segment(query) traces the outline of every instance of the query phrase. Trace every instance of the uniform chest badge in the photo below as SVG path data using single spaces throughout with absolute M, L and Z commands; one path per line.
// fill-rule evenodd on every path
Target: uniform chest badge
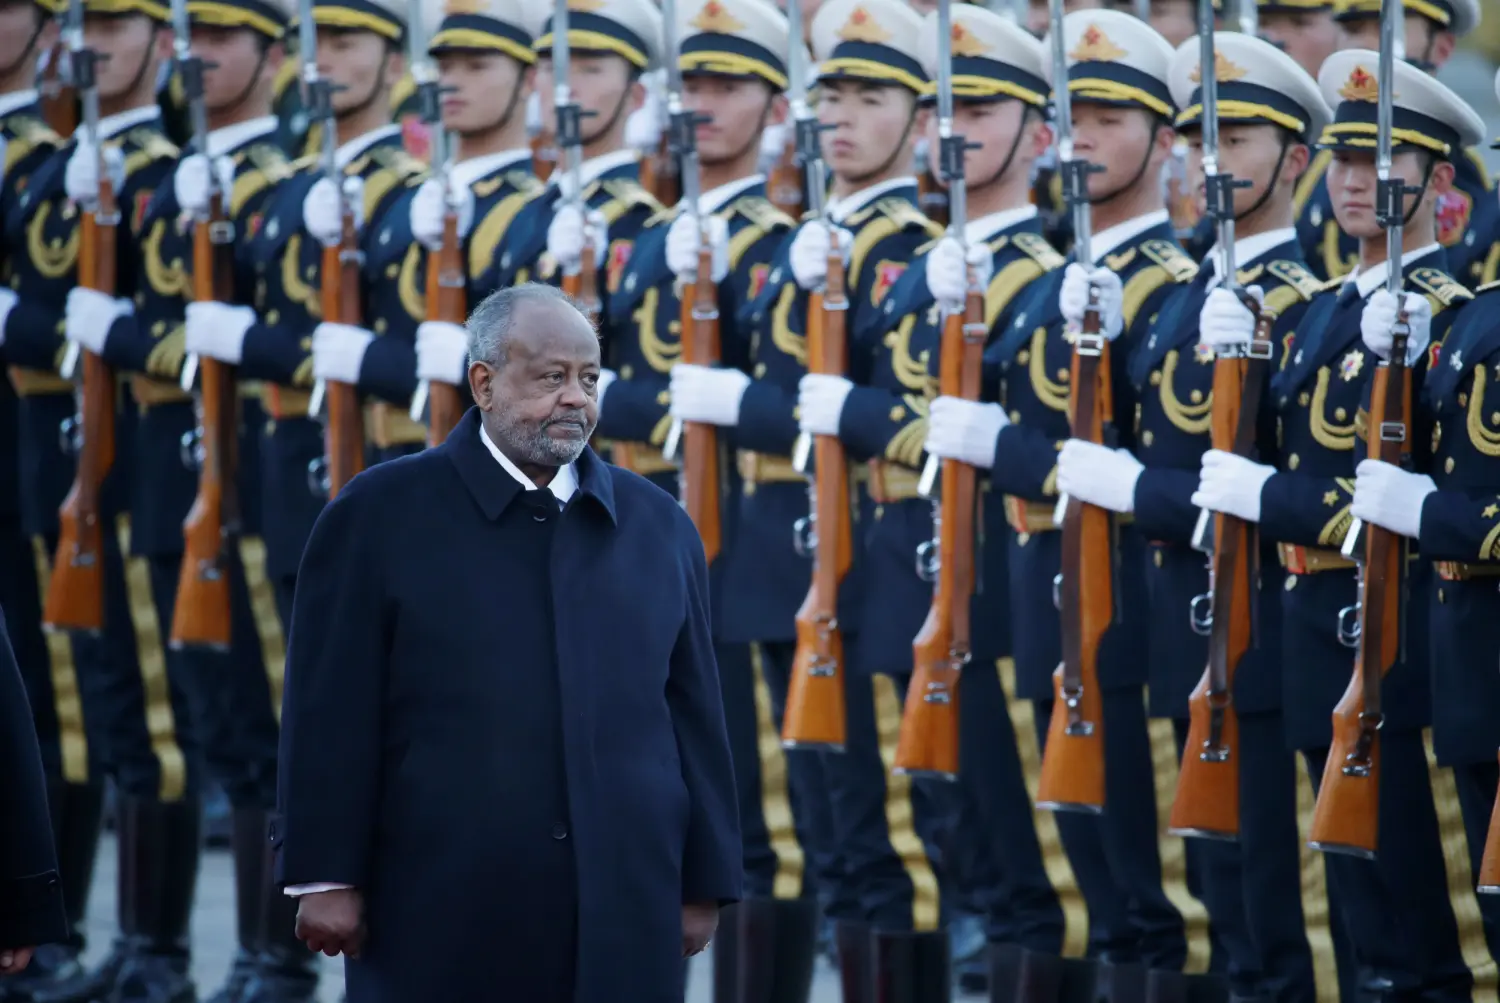
M 762 263 L 752 266 L 749 276 L 747 288 L 747 299 L 752 300 L 758 297 L 766 285 L 770 274 L 770 265 Z
M 246 234 L 248 238 L 254 238 L 260 231 L 264 217 L 264 213 L 254 213 L 245 222 Z
M 153 195 L 152 191 L 137 192 L 135 197 L 131 221 L 132 231 L 139 233 L 141 229 L 148 208 Z
M 1353 349 L 1340 360 L 1339 369 L 1341 378 L 1345 381 L 1353 381 L 1358 377 L 1362 369 L 1364 355 L 1360 349 Z
M 887 260 L 883 260 L 876 265 L 875 278 L 871 292 L 871 304 L 878 307 L 891 288 L 904 272 L 907 267 L 906 263 Z
M 620 240 L 613 243 L 608 250 L 607 285 L 608 292 L 614 293 L 619 290 L 625 268 L 629 260 L 633 246 L 633 242 Z
M 1439 196 L 1436 208 L 1436 223 L 1439 242 L 1445 247 L 1452 247 L 1461 242 L 1468 230 L 1469 221 L 1472 214 L 1472 198 L 1466 193 L 1457 189 L 1453 189 Z
M 1195 361 L 1201 364 L 1209 364 L 1213 362 L 1215 358 L 1214 349 L 1209 345 L 1204 344 L 1200 342 L 1194 346 L 1194 357 Z

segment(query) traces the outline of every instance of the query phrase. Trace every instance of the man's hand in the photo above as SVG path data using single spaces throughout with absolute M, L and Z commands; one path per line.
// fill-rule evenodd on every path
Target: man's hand
M 299 896 L 295 929 L 296 936 L 305 943 L 311 951 L 323 953 L 330 957 L 336 957 L 342 953 L 351 959 L 358 959 L 365 937 L 362 896 L 357 889 L 338 889 Z
M 682 908 L 682 924 L 683 928 L 682 947 L 683 957 L 688 957 L 701 953 L 707 946 L 718 925 L 719 917 L 719 907 L 715 904 L 684 904 Z
M 0 951 L 0 975 L 17 975 L 26 969 L 34 953 L 35 947 L 23 947 Z

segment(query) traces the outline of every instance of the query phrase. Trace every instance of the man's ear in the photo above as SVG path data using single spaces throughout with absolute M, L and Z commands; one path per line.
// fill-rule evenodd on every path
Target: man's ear
M 491 367 L 481 361 L 472 361 L 469 366 L 468 373 L 468 380 L 472 396 L 479 408 L 483 411 L 489 411 L 493 408 L 494 400 L 494 380 L 495 374 Z

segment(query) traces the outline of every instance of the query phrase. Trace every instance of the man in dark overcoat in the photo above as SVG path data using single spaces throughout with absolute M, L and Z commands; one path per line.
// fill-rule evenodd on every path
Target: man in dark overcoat
M 279 880 L 300 899 L 298 932 L 313 950 L 345 955 L 350 1003 L 429 1003 L 434 1000 L 546 1003 L 681 1003 L 685 957 L 704 949 L 721 908 L 740 897 L 740 832 L 708 612 L 704 551 L 693 525 L 669 495 L 637 475 L 606 465 L 586 445 L 595 424 L 600 345 L 587 319 L 555 288 L 528 284 L 500 291 L 481 304 L 469 321 L 470 387 L 477 404 L 442 446 L 374 468 L 354 479 L 320 515 L 302 561 L 294 606 L 282 724 L 279 813 L 271 828 Z

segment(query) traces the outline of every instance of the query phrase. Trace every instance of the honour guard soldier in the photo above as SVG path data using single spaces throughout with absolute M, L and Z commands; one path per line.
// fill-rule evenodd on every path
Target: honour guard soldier
M 1118 446 L 1133 445 L 1133 396 L 1124 377 L 1128 354 L 1146 341 L 1152 320 L 1176 287 L 1194 279 L 1198 269 L 1175 242 L 1158 178 L 1172 148 L 1174 109 L 1167 79 L 1173 52 L 1165 40 L 1137 19 L 1115 11 L 1084 12 L 1065 17 L 1066 67 L 1051 66 L 1053 87 L 1068 86 L 1072 103 L 1071 127 L 1077 156 L 1104 166 L 1089 178 L 1088 198 L 1095 222 L 1091 262 L 1050 270 L 1013 308 L 1015 319 L 986 352 L 986 363 L 998 366 L 1000 403 L 977 403 L 942 396 L 932 405 L 927 450 L 991 470 L 991 491 L 1003 494 L 1010 527 L 1011 621 L 1019 698 L 1033 701 L 1039 740 L 1046 740 L 1062 637 L 1052 586 L 1061 564 L 1061 541 L 1053 517 L 1058 492 L 1057 451 L 1068 436 L 1070 342 L 1082 323 L 1085 304 L 1095 295 L 1105 337 L 1111 339 L 1112 393 Z M 1162 879 L 1181 885 L 1181 854 L 1164 873 L 1156 819 L 1156 784 L 1142 688 L 1147 681 L 1144 537 L 1133 526 L 1118 526 L 1117 611 L 1099 652 L 1107 784 L 1103 816 L 1060 811 L 1055 818 L 1089 916 L 1089 952 L 1097 961 L 1102 994 L 1140 993 L 1146 970 L 1181 972 L 1188 957 L 1183 918 Z
M 542 187 L 531 171 L 525 112 L 532 89 L 535 59 L 531 25 L 534 21 L 520 0 L 455 1 L 448 3 L 428 49 L 437 60 L 439 85 L 443 89 L 442 124 L 456 146 L 445 178 L 429 178 L 420 185 L 410 203 L 410 229 L 416 240 L 402 265 L 402 287 L 426 291 L 429 254 L 442 251 L 449 192 L 452 196 L 468 302 L 478 302 L 472 287 L 493 261 L 521 207 Z M 462 401 L 467 401 L 467 333 L 458 322 L 434 318 L 420 323 L 415 334 L 416 379 L 453 385 Z
M 1340 31 L 1333 18 L 1335 0 L 1257 0 L 1258 27 L 1261 36 L 1284 51 L 1315 81 L 1324 60 L 1340 46 Z
M 69 924 L 67 942 L 39 946 L 26 970 L 6 982 L 19 995 L 78 975 L 84 940 L 83 920 L 96 854 L 103 793 L 100 759 L 86 739 L 78 701 L 73 649 L 66 638 L 43 635 L 38 553 L 49 559 L 52 551 L 35 533 L 35 522 L 22 514 L 32 507 L 23 503 L 21 408 L 10 379 L 0 373 L 0 470 L 0 606 L 26 689 L 40 745 L 63 898 Z M 58 27 L 55 18 L 67 5 L 50 0 L 0 7 L 0 66 L 7 68 L 0 80 L 0 228 L 8 237 L 0 258 L 0 355 L 4 354 L 5 318 L 18 295 L 11 287 L 13 264 L 23 245 L 12 241 L 12 225 L 24 213 L 29 180 L 62 142 L 47 125 L 36 85 L 40 59 L 58 44 Z M 41 375 L 17 369 L 13 378 L 20 389 Z
M 1439 243 L 1447 250 L 1447 270 L 1470 288 L 1494 280 L 1500 272 L 1500 251 L 1494 250 L 1500 231 L 1492 196 L 1493 184 L 1480 153 L 1466 150 L 1454 158 L 1455 180 L 1438 192 L 1437 221 Z M 1330 154 L 1323 150 L 1299 184 L 1297 208 L 1299 233 L 1307 263 L 1320 277 L 1330 279 L 1344 275 L 1358 264 L 1357 241 L 1340 229 L 1332 209 L 1325 174 Z M 1406 0 L 1405 54 L 1416 67 L 1435 74 L 1451 57 L 1458 39 L 1478 25 L 1482 14 L 1478 0 Z M 1377 48 L 1380 0 L 1335 0 L 1334 17 L 1342 33 L 1342 48 Z
M 287 622 L 298 563 L 312 524 L 325 501 L 326 487 L 312 476 L 324 452 L 322 429 L 307 410 L 316 366 L 321 365 L 326 379 L 358 382 L 367 353 L 374 359 L 384 348 L 371 349 L 379 335 L 350 324 L 321 324 L 320 276 L 324 242 L 338 239 L 343 194 L 315 160 L 303 160 L 267 201 L 263 219 L 249 239 L 255 278 L 253 305 L 214 302 L 190 304 L 186 315 L 186 348 L 240 367 L 239 375 L 263 401 L 268 419 L 261 447 L 266 563 L 284 628 Z M 388 93 L 402 72 L 405 17 L 393 1 L 317 0 L 311 8 L 317 31 L 316 65 L 334 82 L 333 113 L 338 145 L 333 160 L 350 196 L 367 262 L 385 258 L 378 240 L 396 220 L 404 231 L 407 217 L 387 217 L 421 169 L 402 149 L 400 129 L 389 122 Z M 367 293 L 375 278 L 361 285 Z
M 119 793 L 119 862 L 121 938 L 99 969 L 36 992 L 39 999 L 88 1000 L 118 991 L 189 1000 L 187 929 L 196 877 L 199 819 L 193 745 L 175 660 L 165 650 L 166 625 L 158 621 L 146 548 L 134 539 L 125 506 L 132 480 L 131 431 L 138 407 L 132 391 L 101 366 L 81 395 L 119 393 L 123 406 L 96 421 L 95 435 L 116 440 L 113 468 L 97 481 L 97 470 L 79 475 L 100 491 L 96 517 L 102 525 L 102 615 L 97 634 L 76 639 L 77 681 L 82 708 Z M 113 284 L 107 307 L 115 316 L 131 313 L 145 237 L 145 209 L 173 166 L 177 150 L 163 135 L 155 81 L 171 50 L 167 8 L 150 0 L 102 0 L 82 7 L 83 44 L 99 56 L 95 79 L 100 119 L 86 125 L 28 179 L 24 211 L 10 225 L 9 247 L 26 249 L 12 258 L 12 284 L 20 299 L 7 317 L 5 349 L 11 362 L 34 372 L 22 380 L 25 431 L 23 488 L 46 521 L 36 526 L 51 543 L 59 532 L 58 510 L 74 464 L 59 449 L 57 429 L 73 411 L 66 395 L 47 395 L 44 382 L 67 352 L 64 335 L 70 326 L 65 307 L 69 288 L 82 284 Z M 114 274 L 81 272 L 80 246 L 97 238 L 115 241 Z M 117 226 L 83 233 L 82 217 L 100 207 L 101 182 L 107 177 L 119 209 Z
M 1329 57 L 1318 84 L 1336 114 L 1318 142 L 1332 154 L 1327 178 L 1339 227 L 1358 241 L 1360 266 L 1349 277 L 1326 284 L 1282 343 L 1280 369 L 1269 384 L 1280 450 L 1275 467 L 1216 449 L 1205 454 L 1193 505 L 1259 524 L 1262 538 L 1276 541 L 1286 576 L 1283 595 L 1283 713 L 1289 746 L 1301 750 L 1315 785 L 1323 778 L 1331 741 L 1330 714 L 1350 680 L 1352 647 L 1340 612 L 1358 599 L 1354 564 L 1339 552 L 1349 528 L 1356 450 L 1363 452 L 1365 387 L 1379 360 L 1361 340 L 1362 315 L 1389 348 L 1390 302 L 1372 296 L 1388 279 L 1387 237 L 1377 220 L 1375 150 L 1379 53 L 1349 49 Z M 1421 561 L 1408 567 L 1399 661 L 1384 675 L 1380 756 L 1378 856 L 1373 862 L 1343 853 L 1325 853 L 1327 875 L 1359 965 L 1357 990 L 1391 998 L 1470 999 L 1470 962 L 1461 947 L 1471 934 L 1456 917 L 1476 914 L 1467 869 L 1461 882 L 1446 870 L 1444 849 L 1461 824 L 1451 795 L 1434 801 L 1434 783 L 1452 782 L 1430 767 L 1422 730 L 1431 722 L 1425 603 L 1430 571 Z M 1451 183 L 1457 159 L 1482 136 L 1482 121 L 1455 94 L 1419 69 L 1397 59 L 1392 96 L 1394 148 L 1390 177 L 1417 180 L 1405 200 L 1403 270 L 1413 295 L 1407 297 L 1413 347 L 1439 343 L 1470 294 L 1445 270 L 1446 253 L 1437 238 L 1437 193 Z M 1243 340 L 1252 323 L 1243 307 L 1220 297 L 1212 325 Z M 1389 924 L 1397 916 L 1422 916 L 1395 938 Z M 1420 433 L 1410 437 L 1419 456 L 1426 446 Z
M 1041 215 L 1029 202 L 1028 179 L 1053 138 L 1046 124 L 1048 89 L 1043 43 L 1001 16 L 977 7 L 954 7 L 952 11 L 954 134 L 978 146 L 965 156 L 968 262 L 956 237 L 944 236 L 895 283 L 872 327 L 911 331 L 912 343 L 929 353 L 929 375 L 938 373 L 942 316 L 963 309 L 971 269 L 985 296 L 984 322 L 990 331 L 1005 331 L 1028 285 L 1063 264 L 1063 258 L 1043 239 Z M 1023 749 L 1035 751 L 1033 735 L 1015 732 L 1001 677 L 1013 674 L 1005 517 L 1002 495 L 986 490 L 982 501 L 986 530 L 977 556 L 980 587 L 972 602 L 972 658 L 961 679 L 960 786 L 965 804 L 973 806 L 977 857 L 997 863 L 994 886 L 973 889 L 986 907 L 991 999 L 1043 1003 L 1080 999 L 1089 981 L 1066 977 L 1061 956 L 1072 932 L 1080 948 L 1085 930 L 1068 930 L 1064 908 L 1045 863 L 1023 766 Z M 923 28 L 923 59 L 928 73 L 936 77 L 936 18 L 929 17 Z
M 1188 733 L 1188 699 L 1208 663 L 1208 646 L 1188 615 L 1195 598 L 1210 591 L 1203 556 L 1192 548 L 1198 511 L 1191 503 L 1213 416 L 1214 350 L 1231 329 L 1210 305 L 1228 296 L 1233 317 L 1243 315 L 1219 274 L 1224 257 L 1216 244 L 1193 282 L 1170 299 L 1130 363 L 1130 378 L 1139 400 L 1134 454 L 1072 439 L 1059 456 L 1058 484 L 1066 494 L 1120 513 L 1133 513 L 1137 529 L 1148 538 L 1145 572 L 1151 610 L 1149 691 L 1153 716 L 1173 719 L 1180 753 Z M 1280 638 L 1275 614 L 1282 587 L 1273 552 L 1261 573 L 1257 649 L 1238 663 L 1232 693 L 1239 724 L 1239 843 L 1199 840 L 1187 846 L 1214 929 L 1225 949 L 1230 990 L 1240 998 L 1315 1003 L 1317 989 L 1302 908 L 1295 760 L 1285 744 L 1281 713 Z M 1315 81 L 1286 54 L 1259 38 L 1224 31 L 1215 35 L 1219 144 L 1214 153 L 1219 170 L 1246 185 L 1234 193 L 1233 222 L 1235 277 L 1277 317 L 1273 343 L 1293 330 L 1321 284 L 1302 263 L 1291 207 L 1295 183 L 1310 158 L 1309 148 L 1332 116 Z M 1170 77 L 1180 132 L 1188 135 L 1193 191 L 1203 191 L 1201 44 L 1195 38 L 1178 49 Z
M 1433 751 L 1440 766 L 1450 766 L 1468 840 L 1472 874 L 1478 876 L 1497 787 L 1495 710 L 1500 710 L 1500 682 L 1490 670 L 1490 654 L 1500 647 L 1500 606 L 1494 584 L 1500 569 L 1497 493 L 1500 489 L 1500 423 L 1493 420 L 1498 410 L 1500 323 L 1492 312 L 1500 303 L 1500 282 L 1477 289 L 1475 299 L 1461 308 L 1446 338 L 1434 340 L 1431 353 L 1414 353 L 1430 364 L 1420 398 L 1413 402 L 1432 419 L 1431 453 L 1422 469 L 1413 473 L 1377 459 L 1362 460 L 1357 468 L 1351 514 L 1416 541 L 1423 561 L 1432 560 L 1434 569 L 1428 596 L 1412 593 L 1410 602 L 1427 605 L 1433 709 Z M 1390 357 L 1394 297 L 1382 289 L 1371 296 L 1361 322 L 1365 347 L 1383 359 Z M 1479 895 L 1491 954 L 1500 956 L 1495 895 Z

